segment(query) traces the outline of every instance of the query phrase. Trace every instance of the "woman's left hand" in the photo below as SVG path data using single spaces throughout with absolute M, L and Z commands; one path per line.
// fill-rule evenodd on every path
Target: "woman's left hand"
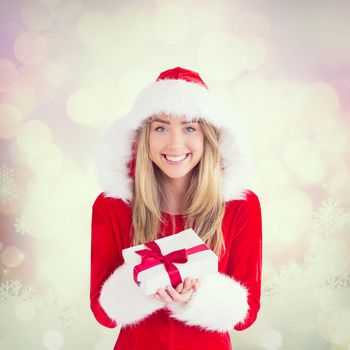
M 155 296 L 158 300 L 163 301 L 166 305 L 174 302 L 184 303 L 188 302 L 193 292 L 198 290 L 200 283 L 199 279 L 185 278 L 184 283 L 180 283 L 175 290 L 170 284 L 165 288 L 159 288 Z

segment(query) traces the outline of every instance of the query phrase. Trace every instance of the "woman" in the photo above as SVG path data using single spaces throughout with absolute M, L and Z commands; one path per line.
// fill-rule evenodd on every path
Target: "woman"
M 97 158 L 98 175 L 103 191 L 94 201 L 92 215 L 91 268 L 90 300 L 92 312 L 99 323 L 110 328 L 122 326 L 114 349 L 220 349 L 231 349 L 229 330 L 241 331 L 251 326 L 256 319 L 260 306 L 262 251 L 262 233 L 260 204 L 257 195 L 248 188 L 252 162 L 238 122 L 217 100 L 196 72 L 179 67 L 161 73 L 156 81 L 148 86 L 139 94 L 131 111 L 113 124 L 99 144 Z M 122 249 L 147 242 L 179 232 L 191 226 L 199 236 L 218 256 L 218 272 L 197 280 L 188 278 L 176 287 L 161 288 L 153 295 L 147 297 L 131 278 L 122 256 Z

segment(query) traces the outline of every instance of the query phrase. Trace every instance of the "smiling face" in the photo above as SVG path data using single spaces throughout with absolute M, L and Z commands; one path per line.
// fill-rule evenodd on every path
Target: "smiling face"
M 199 163 L 203 153 L 203 145 L 204 135 L 200 123 L 194 121 L 189 123 L 185 118 L 172 117 L 165 114 L 162 114 L 151 118 L 149 141 L 151 159 L 162 171 L 168 177 L 174 179 L 181 179 L 189 176 L 194 167 Z

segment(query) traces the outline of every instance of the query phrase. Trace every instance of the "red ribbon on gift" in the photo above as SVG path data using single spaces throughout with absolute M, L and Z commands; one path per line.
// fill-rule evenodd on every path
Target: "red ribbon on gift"
M 145 249 L 134 251 L 142 257 L 141 263 L 135 266 L 133 270 L 134 281 L 138 286 L 141 283 L 138 280 L 138 275 L 140 272 L 157 265 L 164 264 L 166 270 L 169 276 L 172 286 L 175 287 L 182 282 L 181 274 L 178 269 L 173 263 L 186 263 L 188 260 L 188 256 L 195 253 L 210 249 L 204 244 L 202 244 L 186 249 L 185 248 L 174 251 L 165 255 L 163 255 L 159 246 L 155 241 L 151 241 L 143 244 L 150 249 Z

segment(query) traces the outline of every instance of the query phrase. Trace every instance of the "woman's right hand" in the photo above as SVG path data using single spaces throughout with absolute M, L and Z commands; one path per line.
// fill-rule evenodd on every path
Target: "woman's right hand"
M 184 282 L 179 284 L 175 289 L 171 286 L 167 286 L 166 288 L 162 288 L 158 289 L 157 293 L 154 294 L 154 297 L 158 300 L 162 301 L 166 304 L 169 304 L 173 302 L 187 303 L 189 300 L 193 292 L 198 290 L 200 283 L 199 279 L 194 279 L 187 277 L 189 278 L 185 278 Z
M 189 278 L 185 278 L 184 282 L 180 283 L 176 288 L 176 291 L 180 293 L 185 293 L 192 288 L 194 290 L 192 291 L 197 291 L 200 285 L 200 280 L 198 279 Z M 187 285 L 186 283 L 187 280 Z

